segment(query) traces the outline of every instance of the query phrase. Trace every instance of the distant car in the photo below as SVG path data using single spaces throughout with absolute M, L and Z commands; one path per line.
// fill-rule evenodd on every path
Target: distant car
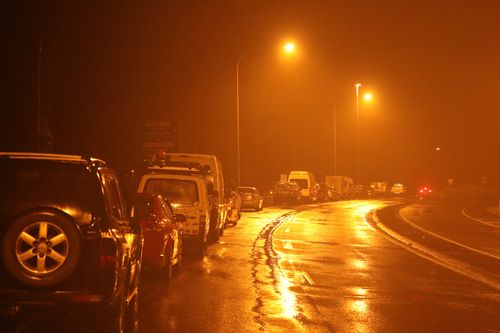
M 273 203 L 277 205 L 282 204 L 295 204 L 301 201 L 302 198 L 301 189 L 295 182 L 277 182 L 272 192 L 273 196 Z
M 244 209 L 252 209 L 256 211 L 261 211 L 263 206 L 263 199 L 258 190 L 254 187 L 238 187 L 237 190 L 238 191 L 240 195 L 242 200 L 242 204 L 241 208 Z
M 181 222 L 176 222 L 171 205 L 159 194 L 137 193 L 135 197 L 134 204 L 132 211 L 132 218 L 136 219 L 142 227 L 144 236 L 143 263 L 146 267 L 161 272 L 167 279 L 171 278 L 173 266 L 180 267 L 182 260 L 182 251 Z
M 362 199 L 367 198 L 371 195 L 370 194 L 369 186 L 366 186 L 362 184 L 358 184 L 354 186 L 354 192 L 353 194 L 355 199 Z
M 0 308 L 6 307 L 10 309 L 43 308 L 39 313 L 45 314 L 49 310 L 72 312 L 84 317 L 88 324 L 104 327 L 107 332 L 119 331 L 124 327 L 135 326 L 139 293 L 139 279 L 142 261 L 143 238 L 141 228 L 129 215 L 116 174 L 102 160 L 69 155 L 29 153 L 0 153 L 0 232 L 1 236 L 0 273 Z
M 366 190 L 369 196 L 379 198 L 387 196 L 388 192 L 388 183 L 386 182 L 381 181 L 378 181 L 374 182 L 370 182 L 369 185 L 370 189 Z
M 401 196 L 405 194 L 406 192 L 406 188 L 403 184 L 399 183 L 396 183 L 391 186 L 390 193 L 394 196 Z
M 240 195 L 237 191 L 233 190 L 231 192 L 230 190 L 229 207 L 226 224 L 227 223 L 229 223 L 233 225 L 236 225 L 239 220 L 241 216 L 241 212 L 242 200 Z
M 424 186 L 420 188 L 419 189 L 417 193 L 417 197 L 421 200 L 428 199 L 432 192 L 432 188 L 429 186 Z

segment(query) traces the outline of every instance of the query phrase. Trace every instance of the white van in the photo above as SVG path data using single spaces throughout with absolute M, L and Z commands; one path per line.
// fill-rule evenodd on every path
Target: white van
M 198 163 L 202 166 L 209 166 L 211 171 L 210 175 L 213 177 L 213 186 L 209 186 L 209 190 L 208 192 L 210 200 L 212 200 L 212 207 L 210 223 L 210 235 L 213 240 L 217 240 L 222 233 L 224 228 L 228 209 L 225 200 L 225 192 L 223 172 L 221 164 L 215 155 L 192 154 L 188 153 L 166 153 L 168 161 L 175 162 Z
M 314 175 L 308 171 L 291 171 L 288 177 L 288 182 L 295 182 L 301 189 L 301 194 L 302 198 L 306 200 L 313 201 L 317 200 L 318 194 L 318 190 Z
M 188 247 L 192 247 L 199 258 L 204 256 L 206 249 L 208 234 L 209 230 L 207 221 L 210 221 L 210 207 L 206 184 L 204 180 L 198 176 L 174 174 L 162 173 L 153 173 L 142 176 L 137 192 L 142 193 L 153 193 L 160 194 L 169 201 L 176 216 L 176 221 L 182 222 L 183 241 Z

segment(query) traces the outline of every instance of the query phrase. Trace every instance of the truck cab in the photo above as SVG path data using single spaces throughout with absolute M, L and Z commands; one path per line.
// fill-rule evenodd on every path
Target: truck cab
M 213 155 L 182 153 L 166 153 L 165 157 L 169 164 L 198 164 L 206 172 L 208 189 L 208 194 L 211 205 L 211 211 L 209 223 L 210 225 L 210 238 L 216 242 L 223 233 L 228 213 L 228 207 L 225 192 L 224 177 L 221 162 L 215 155 Z

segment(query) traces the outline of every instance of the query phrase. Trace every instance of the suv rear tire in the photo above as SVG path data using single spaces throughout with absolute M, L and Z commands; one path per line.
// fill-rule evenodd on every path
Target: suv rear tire
M 42 212 L 35 212 L 19 217 L 7 230 L 2 241 L 2 260 L 6 269 L 14 279 L 26 286 L 37 288 L 44 288 L 54 286 L 69 278 L 76 271 L 81 251 L 81 242 L 79 232 L 72 220 L 61 213 L 44 211 Z

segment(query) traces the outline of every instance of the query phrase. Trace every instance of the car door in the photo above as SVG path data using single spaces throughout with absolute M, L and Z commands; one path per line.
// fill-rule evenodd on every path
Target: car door
M 143 243 L 141 229 L 132 225 L 116 175 L 110 170 L 105 170 L 101 175 L 101 179 L 104 190 L 106 208 L 110 229 L 114 234 L 119 244 L 122 255 L 119 270 L 121 275 L 119 279 L 123 283 L 126 290 L 126 295 L 129 296 L 137 291 L 142 257 L 142 245 Z
M 179 255 L 180 247 L 181 249 L 180 243 L 179 222 L 176 222 L 173 215 L 173 210 L 171 206 L 167 202 L 163 197 L 161 203 L 161 208 L 163 212 L 164 219 L 166 228 L 166 232 L 168 236 L 168 241 L 169 243 L 166 248 L 172 248 L 171 259 L 175 259 Z

